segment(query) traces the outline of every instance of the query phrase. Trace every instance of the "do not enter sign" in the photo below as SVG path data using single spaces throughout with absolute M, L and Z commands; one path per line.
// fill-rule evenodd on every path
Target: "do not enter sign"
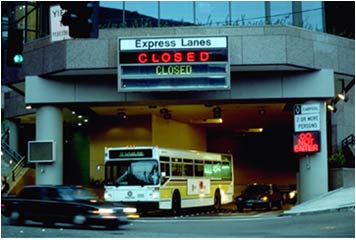
M 294 133 L 293 138 L 293 152 L 296 153 L 306 153 L 319 152 L 320 150 L 320 132 L 318 131 L 313 131 L 311 132 L 306 132 Z

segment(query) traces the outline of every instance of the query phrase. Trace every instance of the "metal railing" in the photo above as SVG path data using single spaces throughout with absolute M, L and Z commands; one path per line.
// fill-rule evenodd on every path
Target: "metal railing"
M 18 153 L 10 148 L 10 146 L 4 141 L 1 142 L 1 147 L 2 151 L 3 151 L 7 154 L 14 160 L 17 162 L 18 162 L 24 157 L 22 156 Z
M 12 171 L 8 174 L 7 179 L 11 179 L 11 182 L 9 181 L 10 185 L 12 181 L 13 183 L 17 180 L 16 179 L 24 168 L 26 164 L 26 158 L 24 157 L 21 158 L 11 170 Z
M 349 136 L 342 140 L 342 149 L 344 149 L 350 145 L 353 145 L 354 147 L 355 143 L 355 136 L 352 134 L 349 135 Z

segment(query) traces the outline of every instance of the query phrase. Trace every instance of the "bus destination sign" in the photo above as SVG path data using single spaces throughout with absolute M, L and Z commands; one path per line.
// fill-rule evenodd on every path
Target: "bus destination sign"
M 152 156 L 152 150 L 150 149 L 127 149 L 123 150 L 109 150 L 109 155 L 110 159 L 122 159 L 139 158 L 151 158 Z
M 221 90 L 230 89 L 230 69 L 227 36 L 221 37 L 183 37 L 132 39 L 123 38 L 118 40 L 118 91 L 163 91 L 186 90 Z

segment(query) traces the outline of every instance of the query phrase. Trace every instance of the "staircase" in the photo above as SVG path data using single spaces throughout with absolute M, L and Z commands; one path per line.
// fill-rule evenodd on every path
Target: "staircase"
M 26 163 L 26 157 L 21 155 L 17 152 L 11 149 L 11 148 L 8 144 L 9 135 L 8 131 L 4 131 L 2 135 L 1 142 L 1 173 L 2 177 L 5 176 L 10 186 L 8 193 L 10 194 L 17 193 L 25 185 L 34 184 L 35 180 L 34 177 L 35 173 L 34 169 L 29 168 Z
M 351 134 L 343 140 L 342 141 L 342 152 L 343 152 L 346 159 L 347 167 L 355 167 L 355 138 L 353 134 Z

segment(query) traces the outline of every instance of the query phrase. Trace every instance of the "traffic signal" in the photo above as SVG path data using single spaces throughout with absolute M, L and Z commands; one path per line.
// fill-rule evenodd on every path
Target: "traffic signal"
M 69 26 L 69 36 L 73 38 L 84 38 L 97 37 L 97 18 L 98 2 L 75 2 L 68 1 L 60 3 L 61 8 L 66 11 L 62 16 L 61 23 L 65 26 Z
M 18 29 L 11 29 L 9 30 L 8 31 L 7 52 L 7 65 L 11 67 L 21 67 L 23 60 L 23 31 Z

